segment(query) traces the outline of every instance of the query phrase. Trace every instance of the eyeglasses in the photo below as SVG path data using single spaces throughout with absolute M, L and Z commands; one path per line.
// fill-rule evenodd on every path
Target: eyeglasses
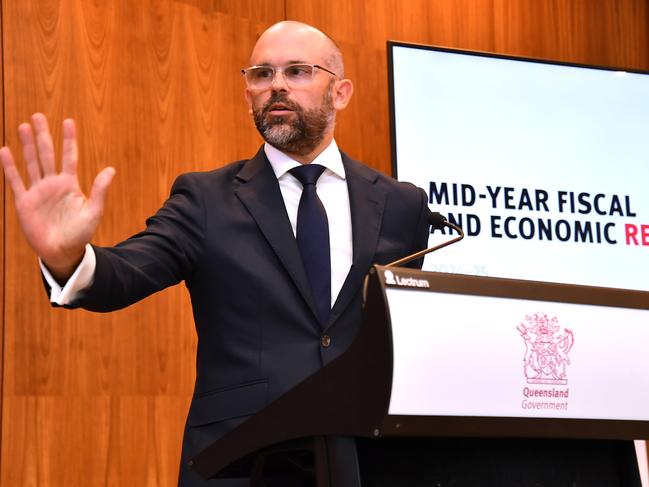
M 277 73 L 281 72 L 286 82 L 290 87 L 305 86 L 313 82 L 317 68 L 336 77 L 338 77 L 335 73 L 317 64 L 290 64 L 283 67 L 263 66 L 252 66 L 241 71 L 245 78 L 248 87 L 255 89 L 264 89 L 271 86 Z

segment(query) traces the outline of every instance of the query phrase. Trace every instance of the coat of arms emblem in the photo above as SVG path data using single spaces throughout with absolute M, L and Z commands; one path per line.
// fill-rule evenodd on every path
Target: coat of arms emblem
M 545 313 L 539 312 L 534 314 L 526 316 L 524 321 L 518 325 L 517 329 L 525 342 L 526 348 L 524 359 L 524 373 L 528 384 L 546 384 L 565 385 L 568 381 L 565 367 L 571 363 L 568 354 L 574 343 L 574 337 L 571 329 L 561 328 L 556 317 L 550 318 Z

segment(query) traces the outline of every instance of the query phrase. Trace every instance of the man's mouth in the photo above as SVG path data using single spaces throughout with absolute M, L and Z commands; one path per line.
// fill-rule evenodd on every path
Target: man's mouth
M 287 114 L 293 111 L 294 110 L 287 105 L 282 103 L 274 103 L 268 107 L 267 113 L 274 116 Z

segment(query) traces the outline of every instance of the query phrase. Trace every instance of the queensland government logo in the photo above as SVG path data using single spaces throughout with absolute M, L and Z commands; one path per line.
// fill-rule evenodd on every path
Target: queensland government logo
M 524 373 L 528 384 L 566 385 L 568 381 L 567 374 L 567 367 L 570 363 L 569 353 L 574 343 L 574 336 L 570 329 L 560 327 L 556 317 L 550 318 L 544 313 L 539 312 L 526 316 L 524 321 L 516 327 L 525 343 L 526 349 L 524 357 Z

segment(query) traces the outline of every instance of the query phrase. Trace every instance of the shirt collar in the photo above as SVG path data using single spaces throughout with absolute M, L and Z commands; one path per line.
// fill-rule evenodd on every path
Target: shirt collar
M 337 146 L 336 142 L 332 138 L 332 141 L 327 148 L 320 153 L 312 162 L 321 165 L 342 179 L 345 179 L 345 172 L 340 151 Z M 264 151 L 268 159 L 277 178 L 280 178 L 291 169 L 301 165 L 301 164 L 279 150 L 267 143 L 264 143 Z

